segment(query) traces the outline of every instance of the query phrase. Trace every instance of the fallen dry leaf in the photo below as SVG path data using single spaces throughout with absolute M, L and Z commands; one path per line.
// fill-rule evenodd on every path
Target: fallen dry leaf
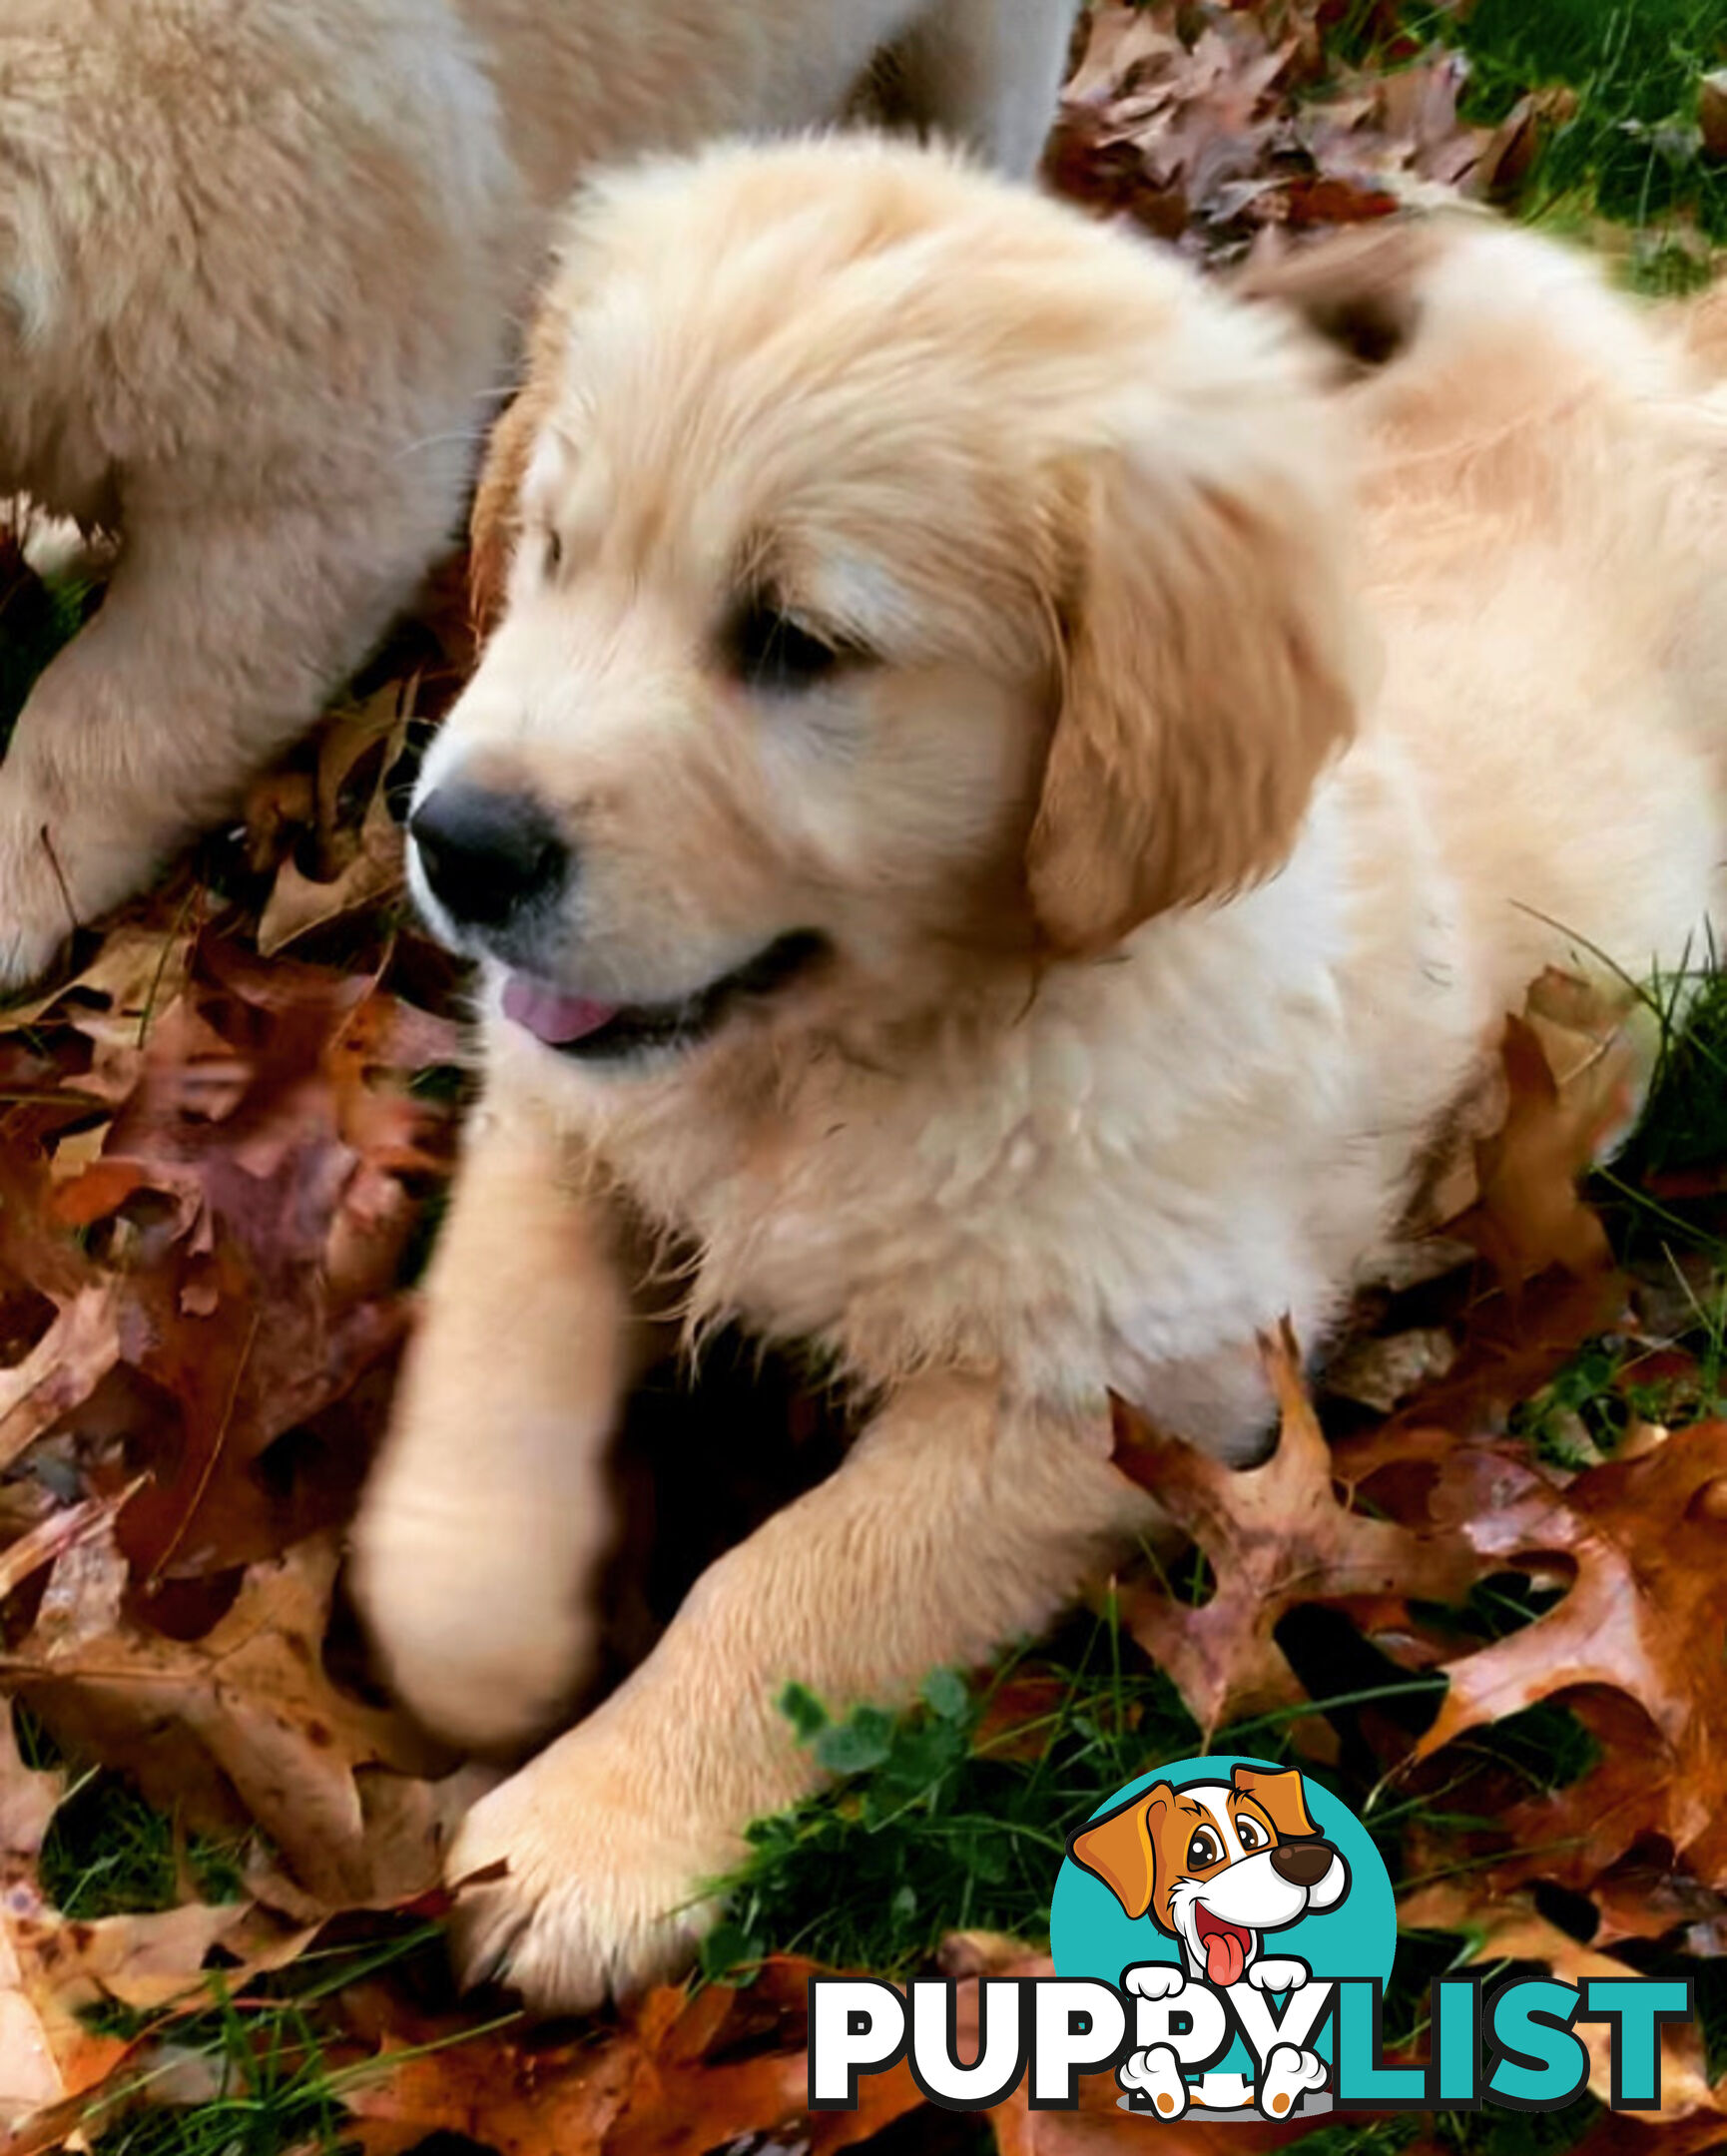
M 317 1432 L 371 1373 L 386 1376 L 406 1320 L 401 1271 L 426 1195 L 447 1173 L 454 1124 L 451 1103 L 415 1091 L 414 1072 L 459 1055 L 457 1029 L 381 990 L 375 978 L 281 962 L 265 968 L 233 941 L 208 931 L 187 948 L 180 994 L 153 1016 L 143 1041 L 120 1004 L 97 1013 L 63 999 L 42 1023 L 63 1044 L 118 1025 L 108 1044 L 100 1144 L 75 1125 L 76 1160 L 61 1158 L 60 1127 L 90 1080 L 76 1073 L 0 1158 L 0 1278 L 52 1306 L 49 1325 L 0 1377 L 0 1460 L 12 1459 L 57 1429 L 117 1445 L 151 1480 L 123 1515 L 122 1542 L 145 1582 L 211 1574 L 268 1554 L 345 1510 L 364 1466 L 364 1448 Z M 260 1479 L 259 1463 L 279 1438 L 301 1432 L 291 1504 Z M 107 988 L 145 995 L 136 951 Z
M 0 1674 L 69 1749 L 129 1773 L 151 1800 L 200 1824 L 225 1825 L 254 1822 L 270 1837 L 302 1888 L 331 1908 L 396 1902 L 428 1887 L 437 1880 L 443 1823 L 434 1793 L 423 1787 L 414 1805 L 380 1814 L 367 1801 L 367 1777 L 377 1772 L 413 1777 L 441 1763 L 398 1717 L 365 1706 L 336 1689 L 322 1667 L 322 1647 L 338 1551 L 326 1535 L 250 1568 L 230 1609 L 204 1637 L 184 1642 L 146 1629 L 120 1606 L 106 1611 L 107 1626 L 69 1642 L 38 1626 L 0 1664 Z
M 1378 77 L 1327 68 L 1318 9 L 1175 2 L 1136 6 L 1106 0 L 1092 8 L 1045 159 L 1045 175 L 1058 190 L 1099 209 L 1123 212 L 1207 262 L 1230 262 L 1282 234 L 1383 219 L 1420 191 L 1470 182 L 1491 139 L 1457 117 L 1464 65 L 1453 52 L 1421 50 L 1394 32 L 1407 63 Z
M 45 1835 L 65 1791 L 65 1777 L 60 1772 L 33 1770 L 25 1765 L 18 1743 L 12 1704 L 0 1701 L 0 1877 L 8 1881 L 39 1854 Z
M 1207 1735 L 1229 1720 L 1297 1702 L 1305 1695 L 1273 1633 L 1279 1621 L 1299 1602 L 1346 1607 L 1357 1600 L 1459 1600 L 1482 1567 L 1458 1523 L 1416 1529 L 1353 1511 L 1336 1487 L 1334 1461 L 1301 1379 L 1290 1342 L 1266 1350 L 1282 1421 L 1277 1449 L 1263 1466 L 1235 1471 L 1156 1429 L 1117 1402 L 1115 1463 L 1149 1490 L 1209 1559 L 1217 1584 L 1212 1598 L 1197 1610 L 1184 1606 L 1159 1585 L 1125 1590 L 1123 1616 L 1138 1643 L 1167 1671 Z
M 1623 1695 L 1644 1716 L 1647 1735 L 1636 1756 L 1646 1793 L 1640 1824 L 1660 1832 L 1705 1885 L 1727 1886 L 1727 1812 L 1721 1780 L 1722 1733 L 1727 1730 L 1727 1679 L 1720 1580 L 1727 1575 L 1727 1423 L 1709 1423 L 1668 1437 L 1634 1458 L 1612 1460 L 1574 1477 L 1561 1488 L 1509 1449 L 1459 1448 L 1447 1457 L 1429 1503 L 1435 1521 L 1463 1535 L 1482 1558 L 1499 1567 L 1544 1565 L 1574 1574 L 1562 1601 L 1535 1622 L 1448 1665 L 1446 1699 L 1413 1755 L 1424 1759 L 1468 1729 L 1577 1688 L 1604 1687 Z M 1631 1820 L 1622 1815 L 1602 1854 L 1604 1865 L 1623 1853 Z
M 355 911 L 378 905 L 403 890 L 402 834 L 386 797 L 387 778 L 403 751 L 414 716 L 419 677 L 389 683 L 356 710 L 338 713 L 320 734 L 315 780 L 307 803 L 322 874 L 308 874 L 292 849 L 283 856 L 260 920 L 257 939 L 260 956 L 269 957 L 307 934 Z M 362 766 L 369 771 L 363 811 L 356 830 L 345 810 L 344 797 Z
M 1579 1188 L 1582 1177 L 1626 1131 L 1658 1051 L 1654 1017 L 1635 999 L 1549 968 L 1531 987 L 1521 1015 L 1506 1017 L 1497 1060 L 1458 1111 L 1410 1217 L 1417 1255 L 1428 1242 L 1445 1250 L 1460 1241 L 1478 1251 L 1482 1263 L 1452 1324 L 1455 1347 L 1448 1360 L 1439 1351 L 1433 1327 L 1424 1334 L 1429 1370 L 1412 1395 L 1397 1402 L 1381 1443 L 1394 1451 L 1407 1435 L 1439 1426 L 1466 1436 L 1501 1425 L 1510 1408 L 1539 1389 L 1590 1338 L 1619 1326 L 1629 1331 L 1630 1285 L 1615 1265 L 1604 1227 Z M 1348 1351 L 1372 1362 L 1387 1349 L 1371 1339 Z
M 1720 68 L 1705 75 L 1699 87 L 1698 119 L 1702 145 L 1706 155 L 1717 160 L 1727 161 L 1727 68 Z
M 353 2092 L 354 2139 L 368 2156 L 393 2156 L 435 2133 L 453 2133 L 512 2156 L 697 2156 L 753 2133 L 770 2133 L 817 2156 L 865 2140 L 923 2101 L 905 2067 L 860 2080 L 860 2107 L 851 2113 L 807 2113 L 806 1991 L 813 1964 L 778 1958 L 766 1964 L 750 1989 L 661 1987 L 648 1995 L 613 2037 L 549 2045 L 526 2042 L 519 2031 L 495 2033 L 392 2060 L 387 2051 Z
M 1471 1210 L 1451 1224 L 1451 1232 L 1473 1239 L 1505 1282 L 1519 1286 L 1554 1265 L 1579 1280 L 1609 1270 L 1612 1258 L 1602 1223 L 1577 1190 L 1578 1181 L 1630 1124 L 1652 1053 L 1626 1012 L 1605 1012 L 1599 1034 L 1586 1029 L 1581 1011 L 1569 1011 L 1570 1025 L 1538 1022 L 1544 984 L 1536 984 L 1528 1016 L 1507 1018 L 1501 1052 L 1508 1096 L 1496 1129 L 1474 1145 L 1479 1196 Z M 1545 976 L 1547 1001 L 1558 1000 L 1567 985 L 1562 975 Z
M 289 1924 L 245 1900 L 221 1904 L 191 1902 L 163 1911 L 73 1921 L 45 1907 L 32 1912 L 6 1911 L 6 1927 L 18 1959 L 31 1971 L 26 1981 L 37 1994 L 78 2010 L 110 1999 L 140 2010 L 154 2010 L 192 1997 L 209 2002 L 205 1973 L 213 1948 L 222 1947 L 224 1973 L 232 1984 L 259 1972 L 283 1967 L 298 1956 L 314 1932 L 311 1926 Z

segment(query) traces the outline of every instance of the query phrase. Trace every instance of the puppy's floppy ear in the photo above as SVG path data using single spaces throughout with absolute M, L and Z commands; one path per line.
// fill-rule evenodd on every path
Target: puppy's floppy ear
M 521 528 L 520 497 L 536 442 L 558 409 L 572 313 L 587 278 L 566 258 L 544 297 L 528 337 L 521 384 L 494 424 L 486 449 L 470 515 L 469 602 L 475 632 L 482 640 L 502 610 L 505 586 Z
M 1232 1772 L 1232 1786 L 1237 1793 L 1254 1799 L 1271 1821 L 1280 1839 L 1316 1837 L 1320 1831 L 1307 1809 L 1302 1775 L 1299 1770 L 1265 1771 L 1238 1766 Z
M 1078 1831 L 1069 1841 L 1069 1858 L 1106 1885 L 1131 1919 L 1143 1916 L 1151 1906 L 1157 1884 L 1157 1827 L 1174 1807 L 1174 1794 L 1168 1783 L 1160 1783 L 1122 1807 Z
M 477 638 L 484 639 L 502 610 L 505 586 L 520 531 L 520 497 L 534 445 L 555 406 L 555 382 L 549 366 L 533 363 L 525 381 L 492 428 L 470 514 L 468 583 L 470 616 Z
M 1292 310 L 1334 353 L 1333 376 L 1347 382 L 1395 360 L 1419 334 L 1425 277 L 1445 245 L 1445 228 L 1417 217 L 1407 216 L 1362 226 L 1341 228 L 1274 258 L 1249 263 L 1228 281 L 1237 297 Z
M 501 611 L 504 586 L 519 531 L 519 497 L 535 437 L 548 400 L 535 395 L 531 383 L 519 391 L 497 420 L 488 443 L 470 515 L 468 582 L 470 618 L 477 636 L 484 639 Z
M 1274 411 L 1196 417 L 1194 441 L 1184 442 L 1181 413 L 1165 411 L 1142 440 L 1092 454 L 1087 466 L 1066 475 L 1079 506 L 1063 620 L 1062 693 L 1026 858 L 1032 908 L 1047 943 L 1064 956 L 1103 952 L 1160 909 L 1224 897 L 1279 868 L 1294 842 L 1317 773 L 1354 730 L 1354 639 L 1330 494 L 1303 426 L 1324 418 L 1314 401 L 1293 393 Z

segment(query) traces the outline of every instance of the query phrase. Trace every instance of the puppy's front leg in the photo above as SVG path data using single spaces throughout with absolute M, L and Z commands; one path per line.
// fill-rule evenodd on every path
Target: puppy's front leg
M 430 1728 L 477 1748 L 504 1746 L 543 1730 L 590 1663 L 593 1646 L 592 1578 L 614 1530 L 603 1461 L 641 1346 L 610 1206 L 575 1180 L 581 1174 L 541 1116 L 495 1090 L 471 1122 L 457 1182 L 428 1277 L 422 1321 L 407 1359 L 390 1430 L 356 1522 L 355 1592 L 399 1693 Z
M 449 1863 L 455 1883 L 502 1865 L 502 1876 L 477 1881 L 457 1897 L 458 1947 L 469 1975 L 500 1974 L 536 2003 L 580 2009 L 676 1967 L 708 1920 L 700 1888 L 743 1853 L 742 1828 L 808 1790 L 817 1777 L 775 1707 L 784 1685 L 802 1680 L 835 1706 L 904 1695 L 932 1665 L 976 1663 L 1007 1638 L 1042 1627 L 1096 1561 L 1154 1517 L 1147 1500 L 1110 1466 L 1108 1427 L 1003 1410 L 992 1382 L 935 1375 L 907 1386 L 864 1435 L 840 1471 L 708 1570 L 652 1657 L 594 1715 L 474 1808 Z

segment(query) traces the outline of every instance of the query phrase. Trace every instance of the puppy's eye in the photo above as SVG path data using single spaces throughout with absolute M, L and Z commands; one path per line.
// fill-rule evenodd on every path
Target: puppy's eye
M 1214 1831 L 1208 1827 L 1202 1827 L 1195 1832 L 1189 1844 L 1186 1861 L 1191 1869 L 1207 1869 L 1219 1863 L 1223 1854 L 1220 1842 Z
M 1251 1852 L 1268 1845 L 1269 1838 L 1257 1822 L 1250 1817 L 1244 1816 L 1236 1821 L 1238 1835 L 1244 1850 Z
M 764 599 L 749 601 L 734 618 L 727 632 L 728 661 L 746 687 L 768 694 L 796 694 L 813 688 L 833 676 L 848 654 Z
M 543 579 L 549 580 L 557 575 L 563 563 L 564 553 L 561 536 L 555 527 L 545 527 L 540 534 L 540 566 Z

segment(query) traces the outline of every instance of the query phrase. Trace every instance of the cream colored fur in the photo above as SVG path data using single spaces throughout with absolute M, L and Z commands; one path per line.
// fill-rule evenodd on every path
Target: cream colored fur
M 879 47 L 896 44 L 903 104 L 1015 170 L 1030 170 L 1052 111 L 1070 11 L 1061 0 L 8 0 L 0 19 L 0 498 L 26 491 L 49 509 L 122 529 L 126 547 L 100 616 L 40 680 L 0 774 L 0 991 L 42 970 L 72 927 L 137 889 L 177 844 L 235 807 L 245 780 L 310 721 L 323 698 L 364 655 L 454 530 L 490 402 L 512 368 L 512 317 L 529 299 L 551 214 L 591 160 L 695 143 L 719 131 L 810 124 L 838 111 Z
M 529 793 L 562 821 L 578 865 L 532 962 L 564 991 L 636 1003 L 692 992 L 788 929 L 823 930 L 832 958 L 687 1053 L 608 1070 L 551 1051 L 500 1013 L 505 966 L 480 938 L 487 1088 L 434 1267 L 398 1418 L 358 1527 L 359 1589 L 403 1692 L 434 1724 L 494 1744 L 531 1732 L 588 1651 L 602 1476 L 639 1317 L 681 1309 L 823 1343 L 879 1407 L 842 1470 L 715 1567 L 634 1679 L 472 1813 L 451 1876 L 507 1867 L 459 1897 L 469 1966 L 498 1969 L 537 2000 L 579 2005 L 677 1964 L 704 1918 L 697 1888 L 736 1856 L 744 1822 L 809 1785 L 772 1700 L 794 1678 L 844 1707 L 1036 1627 L 1152 1514 L 1109 1463 L 1106 1386 L 1230 1458 L 1261 1443 L 1270 1409 L 1255 1337 L 1287 1314 L 1312 1348 L 1395 1235 L 1423 1152 L 1543 964 L 1646 971 L 1697 960 L 1727 835 L 1727 403 L 1578 260 L 1516 233 L 1462 226 L 1410 257 L 1415 340 L 1387 370 L 1333 393 L 1286 315 L 1235 303 L 1134 239 L 931 156 L 864 143 L 720 153 L 604 184 L 572 228 L 541 325 L 504 617 L 424 772 L 421 795 L 460 776 Z M 750 691 L 725 656 L 739 591 L 767 580 L 802 619 L 868 653 L 802 694 Z

